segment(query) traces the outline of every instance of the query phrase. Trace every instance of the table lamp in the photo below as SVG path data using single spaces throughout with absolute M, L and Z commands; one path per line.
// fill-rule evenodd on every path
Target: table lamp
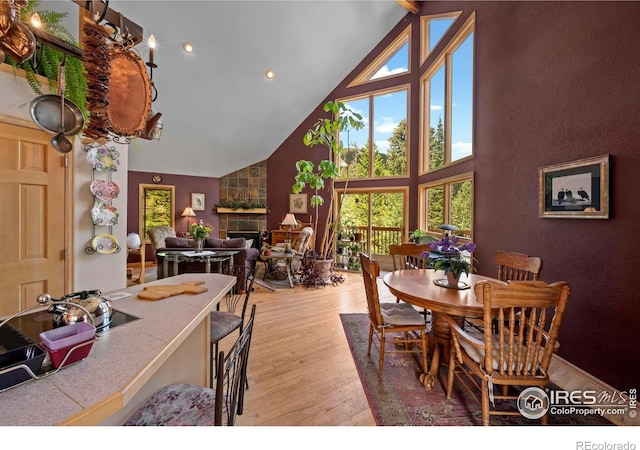
M 187 234 L 189 234 L 189 228 L 190 224 L 189 221 L 189 217 L 195 217 L 196 215 L 192 208 L 190 207 L 186 207 L 182 213 L 181 216 L 183 217 L 187 217 Z
M 288 226 L 288 240 L 286 244 L 285 245 L 285 252 L 290 254 L 291 250 L 291 238 L 290 240 L 291 232 L 291 228 L 297 226 L 297 221 L 295 218 L 294 214 L 290 213 L 286 213 L 285 217 L 281 223 L 281 225 L 285 225 Z

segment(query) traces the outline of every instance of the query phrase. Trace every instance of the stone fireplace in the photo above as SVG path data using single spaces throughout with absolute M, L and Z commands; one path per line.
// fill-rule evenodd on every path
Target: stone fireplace
M 240 201 L 256 204 L 266 205 L 267 199 L 267 164 L 266 160 L 231 173 L 220 179 L 220 196 L 219 200 L 221 204 Z M 219 213 L 220 237 L 243 237 L 250 239 L 257 235 L 253 245 L 260 249 L 260 233 L 267 228 L 267 215 L 263 213 L 249 213 L 240 210 L 230 213 Z

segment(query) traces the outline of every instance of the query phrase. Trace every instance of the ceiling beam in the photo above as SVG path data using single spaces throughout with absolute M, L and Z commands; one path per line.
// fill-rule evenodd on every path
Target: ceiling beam
M 396 2 L 413 14 L 418 14 L 420 10 L 420 2 L 415 0 L 396 0 Z

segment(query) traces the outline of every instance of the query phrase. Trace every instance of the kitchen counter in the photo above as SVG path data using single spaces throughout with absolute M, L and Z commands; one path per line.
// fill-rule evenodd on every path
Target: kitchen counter
M 0 425 L 121 425 L 149 396 L 162 387 L 172 383 L 186 383 L 208 386 L 209 368 L 209 314 L 237 279 L 227 275 L 197 273 L 177 276 L 107 293 L 128 292 L 131 296 L 111 302 L 113 309 L 133 315 L 140 319 L 100 333 L 100 337 L 85 360 L 62 369 L 55 374 L 39 380 L 32 381 L 0 393 L 1 414 Z M 208 291 L 197 295 L 184 294 L 156 301 L 138 300 L 136 294 L 146 286 L 174 284 L 204 279 Z

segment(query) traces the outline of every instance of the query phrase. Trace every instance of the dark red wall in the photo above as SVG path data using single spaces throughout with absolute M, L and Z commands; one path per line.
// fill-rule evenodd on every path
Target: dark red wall
M 475 174 L 474 236 L 479 274 L 495 275 L 494 253 L 500 249 L 536 255 L 543 259 L 542 279 L 548 282 L 566 280 L 573 289 L 560 336 L 560 356 L 616 388 L 625 389 L 636 386 L 640 364 L 640 298 L 635 285 L 636 258 L 640 247 L 634 239 L 640 230 L 640 212 L 633 192 L 639 184 L 640 164 L 640 28 L 640 2 L 422 2 L 421 15 L 462 10 L 465 17 L 476 11 L 475 54 L 474 159 L 429 175 L 417 176 L 419 119 L 420 69 L 393 81 L 384 81 L 357 88 L 344 87 L 409 23 L 413 23 L 413 43 L 419 42 L 419 15 L 408 14 L 377 48 L 326 98 L 340 98 L 398 83 L 411 83 L 412 104 L 409 127 L 411 170 L 408 179 L 385 181 L 384 185 L 411 186 L 409 228 L 417 227 L 417 184 L 471 170 Z M 567 219 L 543 219 L 538 217 L 538 168 L 605 154 L 611 155 L 611 218 L 607 220 Z M 271 209 L 269 228 L 277 226 L 276 220 L 286 212 L 298 158 L 320 160 L 319 150 L 310 150 L 302 145 L 302 135 L 320 115 L 324 100 L 268 160 L 268 203 Z M 350 182 L 350 186 L 381 186 L 383 182 Z M 418 63 L 418 45 L 413 46 L 412 62 Z
M 218 237 L 219 225 L 218 215 L 214 213 L 214 205 L 219 202 L 219 179 L 215 178 L 201 177 L 167 174 L 158 174 L 163 178 L 159 185 L 175 185 L 175 228 L 177 232 L 187 232 L 187 219 L 181 215 L 185 207 L 191 206 L 191 193 L 205 193 L 205 211 L 195 211 L 196 217 L 189 220 L 201 219 L 213 226 L 212 236 Z M 139 172 L 129 171 L 128 176 L 128 206 L 127 233 L 134 232 L 139 233 L 139 184 L 153 184 L 152 178 L 156 173 Z M 148 245 L 146 257 L 148 261 L 152 261 L 156 258 Z

